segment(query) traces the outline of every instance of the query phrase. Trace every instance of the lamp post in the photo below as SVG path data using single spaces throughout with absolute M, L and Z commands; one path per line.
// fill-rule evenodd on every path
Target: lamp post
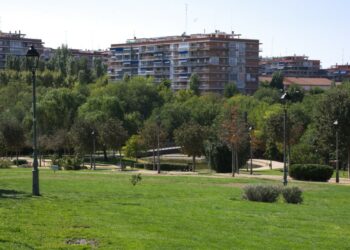
M 96 166 L 95 153 L 96 146 L 95 139 L 95 131 L 93 130 L 91 134 L 92 135 L 93 147 L 93 170 L 96 170 Z
M 253 158 L 252 149 L 252 134 L 251 134 L 254 128 L 252 127 L 254 126 L 250 126 L 249 128 L 250 142 L 250 175 L 254 174 L 253 173 L 253 167 L 252 156 Z
M 37 140 L 36 119 L 36 70 L 38 66 L 38 63 L 40 55 L 36 49 L 32 45 L 28 50 L 26 54 L 26 58 L 32 58 L 32 82 L 32 105 L 33 112 L 32 110 L 33 128 L 33 160 L 32 181 L 32 194 L 35 196 L 40 196 L 39 187 L 39 172 L 38 168 L 37 147 Z
M 285 91 L 281 97 L 281 101 L 282 101 L 284 105 L 284 109 L 283 128 L 283 138 L 284 136 L 283 151 L 284 156 L 283 159 L 284 163 L 283 172 L 283 185 L 285 185 L 286 186 L 288 182 L 287 178 L 288 174 L 287 163 L 286 165 L 287 157 L 287 148 L 286 144 L 287 144 L 286 140 L 287 134 L 287 105 L 286 107 L 287 102 L 290 98 L 289 94 Z
M 336 121 L 334 121 L 333 125 L 335 126 L 336 132 L 336 183 L 339 183 L 339 139 L 338 124 L 339 124 L 337 119 Z
M 157 127 L 157 173 L 160 174 L 160 146 L 160 117 L 158 114 L 156 119 Z

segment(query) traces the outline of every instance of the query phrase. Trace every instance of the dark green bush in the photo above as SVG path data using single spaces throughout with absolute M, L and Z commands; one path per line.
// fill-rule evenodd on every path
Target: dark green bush
M 81 167 L 82 161 L 80 157 L 64 157 L 60 159 L 59 160 L 57 165 L 66 170 L 79 170 L 83 169 L 82 165 Z
M 18 162 L 16 159 L 11 162 L 15 165 L 23 165 L 28 164 L 28 161 L 24 159 L 18 159 Z
M 291 177 L 298 180 L 317 181 L 321 181 L 326 182 L 332 177 L 333 173 L 333 168 L 329 166 L 324 165 L 312 164 L 295 164 L 291 166 L 290 165 L 289 173 L 290 177 Z
M 277 201 L 279 195 L 281 191 L 280 187 L 276 186 L 268 185 L 249 185 L 245 186 L 243 190 L 244 190 L 243 198 L 248 200 L 250 201 L 265 202 L 269 202 L 271 203 Z
M 296 204 L 302 203 L 303 200 L 302 195 L 302 191 L 300 188 L 296 187 L 287 187 L 282 190 L 282 195 L 285 201 L 285 202 L 289 203 Z
M 11 161 L 7 160 L 0 160 L 0 169 L 3 168 L 1 169 L 10 168 L 11 164 L 12 165 Z
M 160 166 L 161 170 L 164 171 L 188 171 L 190 168 L 188 164 L 181 164 L 165 163 L 161 163 Z M 133 165 L 135 166 L 133 167 L 139 168 L 143 168 L 149 170 L 153 170 L 153 163 L 138 163 Z M 156 167 L 157 169 L 157 164 Z

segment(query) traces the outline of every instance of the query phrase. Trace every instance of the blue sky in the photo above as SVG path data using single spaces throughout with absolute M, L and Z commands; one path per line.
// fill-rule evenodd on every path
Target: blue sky
M 307 55 L 312 59 L 320 59 L 324 68 L 336 63 L 340 64 L 350 62 L 350 20 L 349 16 L 350 0 L 167 0 L 66 0 L 34 0 L 30 1 L 20 0 L 0 0 L 0 16 L 1 20 L 0 29 L 5 32 L 19 30 L 30 37 L 42 38 L 46 45 L 55 48 L 66 41 L 71 48 L 94 49 L 106 49 L 113 43 L 120 43 L 133 36 L 144 37 L 171 35 L 178 35 L 185 31 L 185 5 L 188 4 L 187 33 L 212 32 L 217 29 L 228 32 L 232 30 L 246 38 L 260 39 L 262 46 L 262 56 L 299 55 Z

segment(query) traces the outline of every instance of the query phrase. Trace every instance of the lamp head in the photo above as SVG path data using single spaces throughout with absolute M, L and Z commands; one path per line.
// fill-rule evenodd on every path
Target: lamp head
M 35 57 L 39 58 L 40 56 L 40 55 L 37 50 L 36 50 L 34 46 L 30 46 L 30 48 L 28 50 L 26 54 L 26 57 Z

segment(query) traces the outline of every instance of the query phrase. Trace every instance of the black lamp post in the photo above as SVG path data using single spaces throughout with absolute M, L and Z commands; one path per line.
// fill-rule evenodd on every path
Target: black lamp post
M 335 126 L 336 132 L 336 183 L 339 183 L 339 139 L 338 124 L 339 124 L 337 119 L 336 121 L 334 121 L 333 125 Z
M 252 134 L 251 134 L 254 129 L 253 126 L 251 126 L 249 127 L 250 137 L 250 175 L 254 174 L 253 173 L 253 167 L 252 156 L 253 158 L 252 149 Z
M 283 138 L 284 136 L 283 151 L 284 156 L 283 158 L 284 162 L 283 173 L 283 184 L 286 186 L 288 182 L 287 178 L 288 174 L 288 170 L 286 162 L 287 162 L 287 148 L 286 144 L 287 144 L 286 140 L 287 134 L 287 105 L 286 107 L 287 102 L 290 98 L 289 94 L 285 91 L 281 97 L 281 101 L 283 102 L 284 106 L 284 110 L 283 129 Z
M 31 67 L 32 75 L 32 105 L 33 112 L 32 110 L 33 126 L 33 155 L 32 186 L 32 194 L 35 196 L 40 196 L 39 187 L 39 172 L 38 168 L 37 147 L 37 141 L 36 120 L 36 70 L 38 66 L 38 63 L 40 55 L 36 49 L 32 45 L 28 50 L 26 54 L 26 59 L 32 58 L 31 64 L 32 68 Z
M 96 170 L 96 166 L 95 153 L 96 148 L 95 137 L 95 131 L 92 131 L 91 136 L 92 134 L 93 148 L 93 170 Z

